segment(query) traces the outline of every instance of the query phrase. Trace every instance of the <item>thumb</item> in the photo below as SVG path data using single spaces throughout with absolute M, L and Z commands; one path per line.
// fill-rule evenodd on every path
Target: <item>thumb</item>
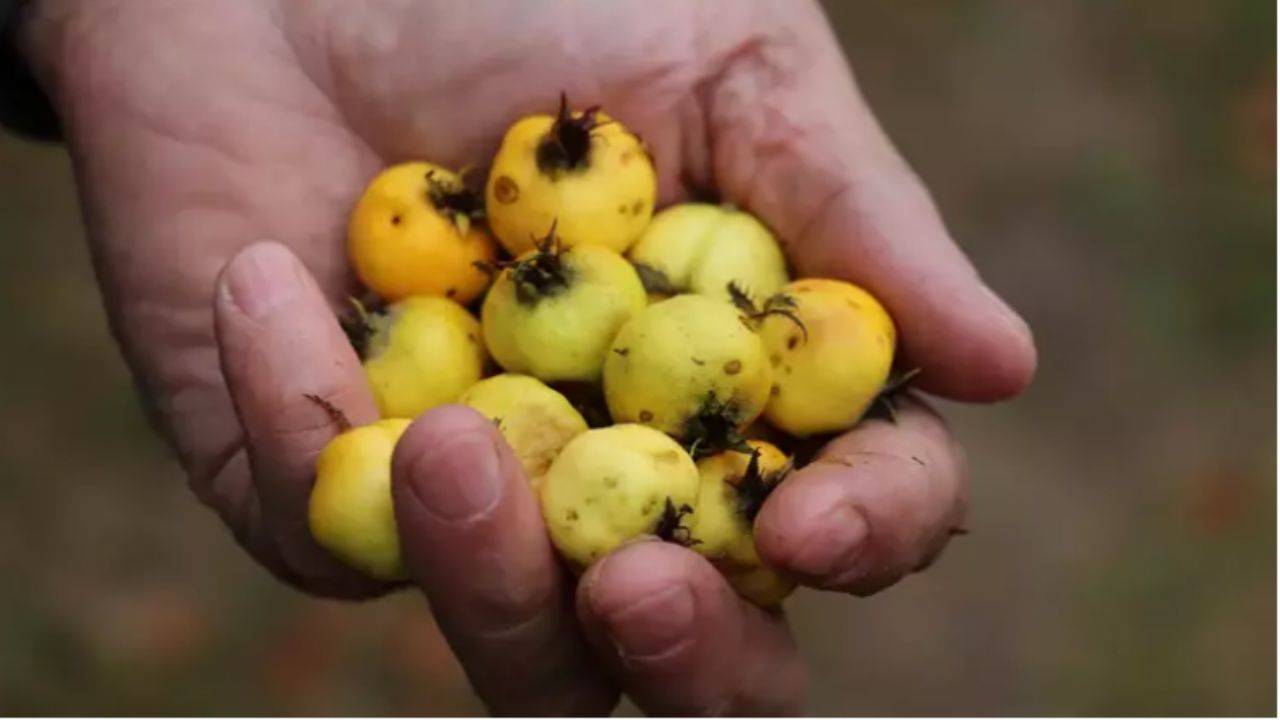
M 775 18 L 774 26 L 794 29 L 788 34 L 773 32 L 750 52 L 740 52 L 728 61 L 708 91 L 712 156 L 715 178 L 728 200 L 751 209 L 778 232 L 799 275 L 841 278 L 864 286 L 885 304 L 898 326 L 903 363 L 921 368 L 920 387 L 959 400 L 992 401 L 1017 395 L 1030 383 L 1037 359 L 1028 326 L 982 280 L 948 233 L 929 194 L 886 137 L 857 90 L 846 61 L 815 2 L 787 7 L 790 18 Z
M 517 458 L 492 423 L 473 410 L 455 405 L 432 409 L 420 416 L 403 434 L 393 457 L 393 495 L 404 558 L 410 575 L 427 596 L 440 627 L 461 662 L 477 692 L 494 712 L 608 714 L 616 701 L 616 692 L 595 668 L 572 615 L 567 580 L 545 532 L 541 513 Z

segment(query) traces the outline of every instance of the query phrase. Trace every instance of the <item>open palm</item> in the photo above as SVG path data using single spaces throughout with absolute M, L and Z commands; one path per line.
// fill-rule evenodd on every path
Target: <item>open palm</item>
M 202 500 L 219 512 L 245 547 L 276 574 L 314 593 L 363 597 L 387 590 L 335 563 L 312 542 L 304 520 L 315 455 L 336 431 L 305 394 L 322 395 L 359 423 L 376 417 L 359 365 L 332 315 L 354 286 L 344 258 L 344 220 L 366 181 L 388 163 L 419 157 L 450 166 L 482 165 L 514 117 L 551 108 L 562 90 L 578 105 L 599 104 L 642 134 L 654 150 L 662 204 L 708 188 L 766 220 L 781 236 L 797 274 L 847 278 L 881 296 L 899 324 L 906 362 L 922 368 L 921 387 L 957 399 L 987 401 L 1015 395 L 1028 383 L 1036 359 L 1027 327 L 985 287 L 946 233 L 926 193 L 889 144 L 862 102 L 818 8 L 807 3 L 677 2 L 594 3 L 350 1 L 161 3 L 41 0 L 25 29 L 29 55 L 64 122 L 107 309 L 132 368 Z M 557 563 L 518 465 L 491 426 L 469 411 L 451 406 L 427 413 L 405 434 L 395 457 L 395 495 L 407 563 L 479 693 L 495 710 L 608 712 L 622 688 L 651 712 L 793 711 L 804 677 L 782 618 L 742 603 L 701 557 L 668 543 L 637 543 L 596 564 L 576 586 Z M 963 517 L 966 500 L 963 456 L 933 412 L 913 400 L 895 423 L 869 422 L 834 442 L 774 494 L 756 521 L 757 540 L 766 559 L 812 586 L 861 594 L 878 590 L 931 560 Z

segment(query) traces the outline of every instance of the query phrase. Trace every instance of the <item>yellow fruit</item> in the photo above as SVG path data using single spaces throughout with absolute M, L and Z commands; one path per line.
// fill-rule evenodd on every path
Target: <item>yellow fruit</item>
M 481 341 L 481 328 L 475 318 L 454 301 L 436 297 L 412 297 L 390 306 L 385 314 L 370 314 L 363 320 L 367 335 L 362 352 L 366 376 L 382 417 L 413 418 L 427 409 L 456 401 L 463 392 L 481 379 L 487 357 Z
M 490 276 L 475 265 L 492 263 L 496 255 L 496 244 L 478 220 L 483 212 L 479 195 L 467 190 L 458 175 L 426 162 L 411 162 L 389 167 L 373 179 L 352 214 L 348 232 L 348 254 L 359 280 L 383 299 L 393 302 L 412 295 L 442 296 L 467 304 L 480 295 L 488 284 Z
M 507 371 L 532 375 L 544 381 L 598 381 L 609 345 L 622 324 L 646 306 L 645 290 L 631 265 L 617 253 L 604 247 L 587 245 L 562 249 L 551 239 L 501 272 L 482 307 L 484 339 L 495 360 Z
M 497 424 L 502 435 L 512 447 L 535 491 L 540 486 L 542 477 L 567 442 L 589 429 L 585 420 L 563 395 L 530 376 L 514 374 L 502 374 L 481 381 L 463 393 L 458 402 L 474 409 Z
M 319 544 L 345 563 L 376 579 L 391 581 L 405 578 L 392 502 L 391 487 L 391 460 L 396 442 L 411 422 L 404 419 L 387 419 L 365 426 L 347 430 L 328 443 L 317 459 L 315 484 L 310 497 L 308 516 L 310 531 Z
M 865 290 L 840 280 L 806 279 L 790 283 L 782 291 L 795 302 L 792 311 L 804 329 L 785 316 L 771 315 L 762 318 L 760 334 L 774 367 L 775 384 L 764 415 L 769 422 L 790 435 L 801 436 L 841 431 L 853 427 L 885 385 L 892 365 L 896 334 L 893 322 L 881 304 Z
M 651 293 L 670 295 L 687 292 L 729 299 L 727 287 L 731 281 L 752 298 L 762 300 L 776 293 L 788 280 L 786 261 L 781 249 L 771 232 L 751 214 L 727 206 L 698 203 L 684 203 L 667 208 L 657 214 L 628 254 Z
M 493 162 L 486 188 L 486 206 L 490 227 L 508 252 L 517 256 L 532 249 L 534 241 L 545 236 L 554 222 L 565 245 L 598 244 L 622 253 L 634 242 L 651 218 L 656 194 L 656 176 L 650 156 L 641 139 L 620 123 L 594 108 L 570 113 L 563 95 L 557 116 L 538 114 L 520 119 L 508 129 Z
M 795 588 L 795 582 L 765 565 L 756 551 L 753 534 L 753 520 L 767 496 L 790 468 L 789 459 L 776 447 L 764 441 L 747 441 L 751 453 L 728 451 L 699 460 L 700 486 L 698 505 L 688 520 L 690 548 L 710 559 L 742 596 L 761 606 L 776 605 Z
M 716 452 L 737 443 L 738 433 L 760 414 L 768 398 L 772 373 L 764 347 L 744 316 L 730 304 L 700 295 L 681 295 L 649 306 L 621 328 L 604 363 L 604 393 L 614 422 L 644 424 L 663 431 L 700 452 Z
M 697 505 L 699 486 L 698 470 L 686 452 L 666 435 L 645 426 L 625 424 L 586 431 L 569 442 L 552 464 L 541 487 L 542 512 L 553 544 L 570 563 L 581 569 L 631 539 L 649 534 L 678 540 L 685 533 L 683 520 Z

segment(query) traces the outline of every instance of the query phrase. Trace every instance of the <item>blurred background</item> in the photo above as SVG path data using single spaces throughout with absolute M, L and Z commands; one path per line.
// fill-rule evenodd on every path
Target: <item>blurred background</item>
M 809 710 L 817 714 L 1274 714 L 1276 693 L 1275 5 L 1267 0 L 1024 3 L 1015 0 L 911 3 L 865 0 L 827 6 L 867 96 L 906 156 L 931 187 L 952 229 L 990 282 L 1027 316 L 1040 341 L 1041 373 L 1025 398 L 995 407 L 946 408 L 973 464 L 972 534 L 958 539 L 935 568 L 867 601 L 800 593 L 788 608 L 815 677 Z M 108 333 L 84 243 L 67 158 L 61 149 L 0 137 L 0 374 L 0 713 L 472 713 L 480 710 L 418 596 L 405 594 L 360 606 L 314 600 L 285 588 L 249 562 L 213 514 L 198 504 L 142 416 L 128 373 Z

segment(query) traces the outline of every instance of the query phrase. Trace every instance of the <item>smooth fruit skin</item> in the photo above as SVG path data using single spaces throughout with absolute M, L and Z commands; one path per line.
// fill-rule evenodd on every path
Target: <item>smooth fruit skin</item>
M 622 254 L 636 239 L 652 217 L 656 193 L 656 175 L 651 158 L 640 139 L 620 123 L 600 114 L 602 124 L 591 131 L 592 142 L 585 167 L 544 172 L 537 162 L 538 147 L 556 122 L 554 116 L 541 114 L 521 118 L 509 128 L 494 159 L 486 187 L 486 210 L 490 227 L 507 251 L 515 257 L 533 248 L 533 240 L 546 236 L 554 221 L 558 237 L 568 246 L 597 243 Z
M 699 489 L 698 471 L 689 455 L 668 436 L 644 426 L 625 424 L 586 431 L 571 440 L 552 464 L 541 487 L 543 517 L 553 544 L 570 563 L 580 570 L 627 541 L 656 531 L 670 501 L 673 507 L 696 507 Z
M 766 607 L 778 604 L 790 594 L 797 583 L 764 564 L 755 547 L 752 524 L 742 512 L 737 488 L 748 468 L 751 455 L 735 451 L 728 451 L 699 460 L 700 488 L 698 504 L 688 523 L 691 549 L 708 558 L 726 577 L 738 593 L 755 604 Z M 788 457 L 774 445 L 763 441 L 749 441 L 748 445 L 759 453 L 759 469 L 764 477 L 771 478 L 785 471 L 788 465 Z
M 372 316 L 374 331 L 366 348 L 365 373 L 382 417 L 412 418 L 430 408 L 456 401 L 463 392 L 482 378 L 487 356 L 481 340 L 481 328 L 476 319 L 456 302 L 438 297 L 412 297 L 391 306 L 385 316 Z
M 313 536 L 320 545 L 345 563 L 376 579 L 388 581 L 405 579 L 391 495 L 391 460 L 396 442 L 411 422 L 404 419 L 387 419 L 344 432 L 329 442 L 317 458 L 316 481 L 311 493 L 308 511 L 309 526 Z
M 561 258 L 567 274 L 568 286 L 530 302 L 520 300 L 512 268 L 503 269 L 481 308 L 485 342 L 494 358 L 506 371 L 531 375 L 546 382 L 569 381 L 598 382 L 610 343 L 621 326 L 645 307 L 647 299 L 643 286 L 631 265 L 616 252 L 600 246 L 578 246 L 562 251 Z
M 681 295 L 649 306 L 621 328 L 604 363 L 604 393 L 614 422 L 646 424 L 685 441 L 686 424 L 701 411 L 709 396 L 735 407 L 737 427 L 745 427 L 761 413 L 768 398 L 773 376 L 763 344 L 736 309 L 726 302 L 700 295 Z
M 766 420 L 794 437 L 842 431 L 854 426 L 887 382 L 893 359 L 897 334 L 892 320 L 882 305 L 865 290 L 846 282 L 824 279 L 808 279 L 792 282 L 782 290 L 796 301 L 795 313 L 806 329 L 808 338 L 786 317 L 769 316 L 762 322 L 761 335 L 774 366 L 775 384 L 765 411 Z
M 776 239 L 766 226 L 750 214 L 729 206 L 700 203 L 682 203 L 658 212 L 628 254 L 632 262 L 659 272 L 676 292 L 694 293 L 729 299 L 728 284 L 733 281 L 754 300 L 761 301 L 779 291 L 789 280 L 785 256 Z
M 449 297 L 465 305 L 478 297 L 488 285 L 490 277 L 475 263 L 492 263 L 496 256 L 496 243 L 480 223 L 465 220 L 460 223 L 434 206 L 428 195 L 428 171 L 444 182 L 462 184 L 456 174 L 427 162 L 409 162 L 390 167 L 376 176 L 364 192 L 351 216 L 348 233 L 348 255 L 360 281 L 384 300 L 392 302 L 414 295 Z
M 463 393 L 458 402 L 474 409 L 497 424 L 500 431 L 517 456 L 535 492 L 552 462 L 570 440 L 588 430 L 588 425 L 582 416 L 562 394 L 530 376 L 506 373 L 480 381 Z

